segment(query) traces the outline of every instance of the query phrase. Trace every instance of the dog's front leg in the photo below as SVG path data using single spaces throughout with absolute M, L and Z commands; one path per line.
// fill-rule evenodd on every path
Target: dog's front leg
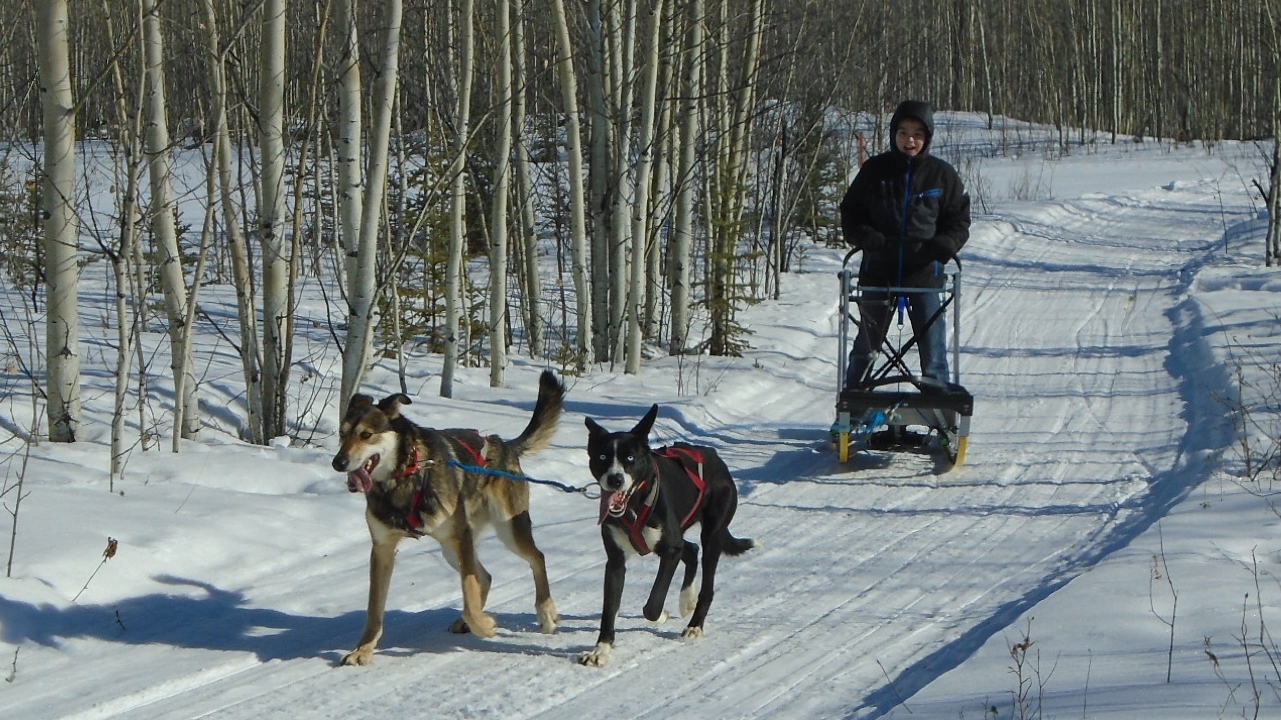
M 603 607 L 597 645 L 579 659 L 584 666 L 601 667 L 608 663 L 615 638 L 616 619 L 620 608 L 626 573 L 626 555 L 613 541 L 609 534 L 612 530 L 607 526 L 603 526 L 602 531 L 607 557 L 604 579 Z
M 668 617 L 664 606 L 667 595 L 676 570 L 684 552 L 684 541 L 678 534 L 671 542 L 666 536 L 660 541 L 655 549 L 655 553 L 659 556 L 659 568 L 647 602 L 644 607 L 644 616 L 649 620 L 655 622 L 664 622 Z
M 374 651 L 383 631 L 383 623 L 389 586 L 395 562 L 396 548 L 401 536 L 392 535 L 381 537 L 375 536 L 370 557 L 370 580 L 367 613 L 365 627 L 357 647 L 342 659 L 342 665 L 371 665 Z

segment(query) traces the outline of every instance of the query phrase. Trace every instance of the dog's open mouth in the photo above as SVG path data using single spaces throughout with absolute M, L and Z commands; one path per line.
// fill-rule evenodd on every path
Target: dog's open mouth
M 373 481 L 371 473 L 378 464 L 380 460 L 380 455 L 375 454 L 368 459 L 362 466 L 347 473 L 347 485 L 349 492 L 354 492 L 367 493 L 373 488 Z
M 619 490 L 608 494 L 602 493 L 600 500 L 600 516 L 597 524 L 602 524 L 607 517 L 618 517 L 622 516 L 626 509 L 634 488 L 634 486 L 625 490 Z

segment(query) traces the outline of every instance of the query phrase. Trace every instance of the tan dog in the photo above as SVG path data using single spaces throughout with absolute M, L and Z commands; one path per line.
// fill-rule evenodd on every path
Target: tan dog
M 404 394 L 394 394 L 375 404 L 372 397 L 358 393 L 351 398 L 340 427 L 340 447 L 331 464 L 335 470 L 347 473 L 349 491 L 366 494 L 366 518 L 372 539 L 369 595 L 366 624 L 357 648 L 343 658 L 344 665 L 368 665 L 382 633 L 386 602 L 398 542 L 407 537 L 433 536 L 441 545 L 444 557 L 462 578 L 463 614 L 449 630 L 492 638 L 496 631 L 496 620 L 483 611 L 492 580 L 475 553 L 475 540 L 486 527 L 493 526 L 503 544 L 530 564 L 535 584 L 535 610 L 541 630 L 553 633 L 559 619 L 549 589 L 544 557 L 535 544 L 529 512 L 529 483 L 508 476 L 523 474 L 519 459 L 548 447 L 563 409 L 565 386 L 550 369 L 541 374 L 539 392 L 532 418 L 522 434 L 509 442 L 496 435 L 484 437 L 474 430 L 439 430 L 418 426 L 400 414 L 400 407 L 411 403 Z

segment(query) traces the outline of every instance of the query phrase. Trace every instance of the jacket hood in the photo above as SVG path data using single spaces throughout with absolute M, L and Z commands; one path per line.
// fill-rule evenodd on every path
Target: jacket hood
M 891 149 L 898 153 L 897 144 L 894 139 L 900 124 L 905 118 L 913 118 L 923 123 L 925 127 L 927 138 L 923 152 L 928 152 L 932 143 L 932 137 L 934 133 L 934 120 L 932 107 L 928 102 L 916 100 L 907 100 L 900 103 L 892 115 L 889 129 Z

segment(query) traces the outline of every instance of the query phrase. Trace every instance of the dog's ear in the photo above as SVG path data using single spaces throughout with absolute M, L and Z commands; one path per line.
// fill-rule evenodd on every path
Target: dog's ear
M 355 414 L 360 414 L 366 412 L 373 404 L 373 398 L 368 395 L 357 393 L 352 396 L 348 403 L 344 416 L 349 416 Z
M 589 432 L 589 435 L 603 435 L 608 434 L 608 431 L 593 419 L 590 417 L 585 417 L 585 424 Z
M 633 429 L 631 434 L 647 439 L 657 416 L 659 408 L 658 404 L 653 404 L 649 410 Z
M 400 416 L 400 406 L 412 404 L 410 398 L 402 393 L 396 393 L 388 396 L 378 403 L 378 408 L 386 415 L 389 420 Z

